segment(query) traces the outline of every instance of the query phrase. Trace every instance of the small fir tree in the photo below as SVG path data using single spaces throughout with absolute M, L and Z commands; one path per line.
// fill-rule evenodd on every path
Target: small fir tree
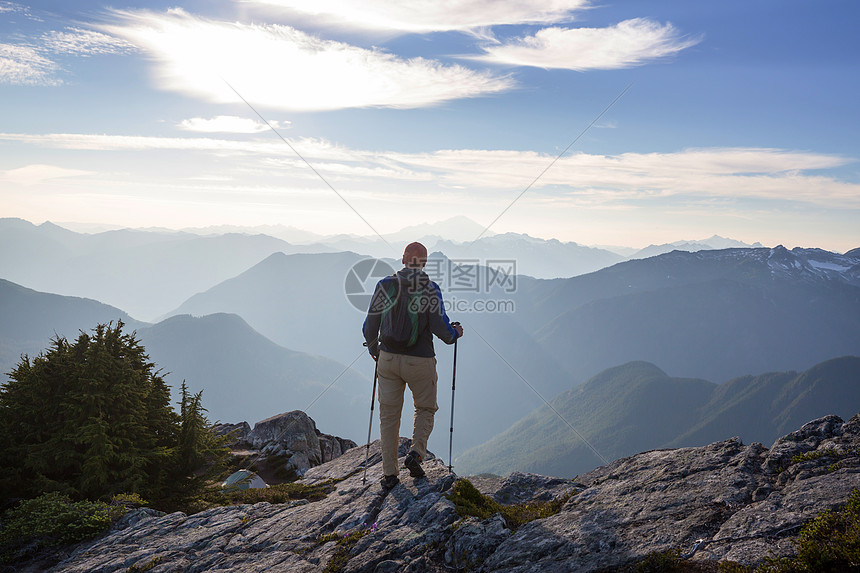
M 89 334 L 82 332 L 73 344 L 58 335 L 48 349 L 31 361 L 26 355 L 9 375 L 11 379 L 0 386 L 0 489 L 7 498 L 31 498 L 48 491 L 56 491 L 78 499 L 108 498 L 121 492 L 138 493 L 150 499 L 164 499 L 177 487 L 187 489 L 183 478 L 198 473 L 201 465 L 223 460 L 226 454 L 223 441 L 211 434 L 201 401 L 201 393 L 190 396 L 183 382 L 181 415 L 170 408 L 170 389 L 146 354 L 135 333 L 123 334 L 123 322 L 100 324 Z

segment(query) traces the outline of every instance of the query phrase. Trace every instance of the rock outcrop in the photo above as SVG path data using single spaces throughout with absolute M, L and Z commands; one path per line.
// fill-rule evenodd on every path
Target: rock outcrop
M 246 421 L 239 424 L 219 424 L 213 428 L 217 435 L 232 435 L 234 441 L 231 446 L 235 454 L 248 459 L 248 467 L 252 466 L 268 484 L 285 482 L 303 476 L 308 469 L 335 459 L 351 448 L 357 447 L 354 441 L 322 433 L 318 430 L 314 421 L 303 411 L 292 411 L 276 415 L 256 423 L 252 430 Z
M 102 538 L 79 548 L 53 571 L 125 571 L 132 567 L 154 571 L 277 571 L 316 572 L 325 569 L 358 572 L 412 571 L 553 572 L 612 570 L 635 562 L 654 552 L 675 549 L 695 561 L 729 560 L 751 565 L 770 555 L 790 555 L 800 527 L 822 510 L 839 507 L 860 483 L 860 414 L 846 423 L 834 416 L 818 419 L 776 442 L 770 449 L 732 439 L 700 447 L 646 452 L 610 463 L 572 481 L 520 473 L 505 478 L 475 477 L 475 486 L 502 504 L 567 498 L 557 514 L 527 523 L 514 531 L 499 513 L 486 519 L 462 518 L 448 496 L 456 479 L 440 459 L 425 460 L 426 479 L 413 480 L 404 469 L 400 474 L 401 484 L 387 492 L 380 487 L 381 459 L 378 442 L 371 445 L 366 483 L 364 476 L 365 447 L 348 449 L 341 457 L 306 470 L 300 484 L 329 484 L 332 493 L 320 501 L 299 500 L 277 505 L 265 503 L 213 509 L 193 515 L 142 513 Z M 400 454 L 405 456 L 410 442 L 402 437 Z

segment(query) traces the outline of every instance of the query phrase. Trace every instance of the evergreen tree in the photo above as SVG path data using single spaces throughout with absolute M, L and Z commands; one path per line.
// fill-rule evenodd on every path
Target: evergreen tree
M 11 380 L 0 386 L 0 489 L 6 498 L 35 496 L 47 491 L 58 491 L 76 498 L 104 498 L 122 492 L 135 492 L 151 499 L 163 499 L 184 477 L 195 473 L 201 465 L 224 459 L 224 442 L 211 435 L 199 394 L 190 397 L 183 383 L 181 410 L 180 416 L 170 406 L 170 389 L 149 359 L 135 334 L 122 334 L 123 323 L 119 321 L 116 326 L 100 324 L 89 334 L 82 332 L 73 344 L 60 336 L 55 338 L 48 349 L 33 360 L 26 356 L 9 375 Z
M 176 470 L 179 475 L 175 481 L 184 494 L 201 488 L 206 481 L 212 479 L 224 470 L 229 451 L 226 445 L 228 438 L 216 436 L 211 430 L 211 425 L 205 415 L 206 410 L 202 404 L 202 391 L 192 395 L 188 390 L 184 380 L 180 389 L 180 415 L 181 425 L 176 453 Z

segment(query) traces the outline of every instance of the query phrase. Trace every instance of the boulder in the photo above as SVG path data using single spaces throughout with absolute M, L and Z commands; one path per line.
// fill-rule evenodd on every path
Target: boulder
M 254 449 L 253 462 L 269 484 L 273 484 L 300 477 L 310 468 L 337 458 L 350 448 L 357 447 L 353 441 L 322 433 L 318 430 L 314 421 L 302 411 L 293 411 L 274 416 L 259 422 L 244 437 L 237 445 L 245 445 Z

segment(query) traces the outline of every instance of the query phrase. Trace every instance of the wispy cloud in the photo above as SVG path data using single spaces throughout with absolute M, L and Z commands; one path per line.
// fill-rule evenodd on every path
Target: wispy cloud
M 553 199 L 574 198 L 594 204 L 612 204 L 632 200 L 646 201 L 664 198 L 754 198 L 824 205 L 860 207 L 860 185 L 834 177 L 826 172 L 855 162 L 843 156 L 769 148 L 707 148 L 684 150 L 672 153 L 625 153 L 616 155 L 574 154 L 560 158 L 534 185 L 529 195 Z M 435 185 L 437 189 L 468 189 L 470 194 L 499 197 L 498 193 L 515 193 L 525 188 L 555 157 L 531 151 L 462 149 L 419 153 L 380 152 L 345 148 L 325 140 L 297 138 L 292 143 L 313 166 L 332 180 L 349 181 L 350 186 L 386 186 L 393 180 Z M 312 179 L 316 176 L 280 141 L 259 139 L 244 141 L 205 137 L 174 138 L 85 134 L 52 134 L 40 135 L 0 133 L 0 141 L 13 141 L 59 149 L 144 151 L 165 149 L 208 153 L 223 157 L 237 156 L 234 169 L 253 170 L 259 175 Z
M 573 12 L 587 8 L 589 0 L 485 0 L 477 2 L 473 0 L 402 0 L 394 2 L 386 0 L 253 0 L 258 4 L 276 7 L 331 20 L 346 26 L 378 30 L 413 32 L 419 33 L 454 30 L 471 31 L 492 26 L 518 24 L 546 24 L 571 20 Z
M 54 76 L 59 69 L 59 66 L 34 48 L 28 46 L 0 43 L 0 83 L 16 85 L 45 86 L 57 85 L 62 82 Z
M 267 120 L 269 125 L 252 119 L 235 116 L 224 116 L 223 115 L 209 119 L 197 117 L 186 119 L 179 123 L 178 127 L 183 130 L 206 133 L 233 133 L 250 134 L 264 132 L 270 129 L 269 124 L 276 129 L 285 129 L 289 127 L 290 122 L 286 121 L 280 122 L 271 120 Z
M 249 102 L 276 109 L 297 110 L 330 110 L 360 107 L 414 108 L 428 106 L 451 100 L 495 93 L 513 88 L 513 80 L 507 77 L 422 58 L 403 59 L 378 49 L 366 49 L 340 42 L 324 40 L 287 26 L 277 25 L 255 25 L 207 20 L 176 9 L 164 13 L 119 11 L 114 13 L 118 23 L 103 26 L 103 31 L 127 40 L 146 52 L 155 62 L 158 87 L 221 103 L 241 102 L 225 82 L 225 78 Z
M 41 164 L 34 164 L 11 170 L 5 171 L 0 171 L 0 181 L 28 186 L 37 185 L 49 180 L 63 178 L 79 176 L 92 174 L 92 172 L 83 170 L 71 169 L 56 166 Z
M 57 54 L 69 54 L 81 56 L 124 54 L 134 51 L 134 46 L 127 41 L 98 32 L 76 28 L 68 28 L 64 31 L 51 31 L 43 35 L 40 42 L 41 50 Z
M 490 44 L 484 47 L 485 54 L 474 59 L 508 65 L 566 69 L 580 71 L 595 69 L 619 69 L 638 65 L 675 54 L 698 43 L 700 38 L 683 37 L 672 24 L 662 24 L 646 19 L 638 18 L 621 22 L 614 26 L 603 28 L 570 28 L 552 27 L 539 30 L 536 34 L 500 43 Z
M 125 41 L 102 33 L 75 28 L 68 28 L 64 31 L 51 31 L 41 35 L 38 39 L 15 44 L 0 43 L 0 84 L 39 86 L 56 86 L 64 84 L 59 74 L 63 69 L 54 58 L 64 55 L 83 56 L 129 53 L 134 49 L 132 45 Z M 16 5 L 0 5 L 0 12 L 21 12 L 26 16 L 29 12 Z
M 6 13 L 19 14 L 29 20 L 36 21 L 41 21 L 38 17 L 34 16 L 30 8 L 21 4 L 4 0 L 0 2 L 0 13 Z
M 628 153 L 616 155 L 596 155 L 581 153 L 561 158 L 533 187 L 535 193 L 581 196 L 605 202 L 666 197 L 695 197 L 758 198 L 812 203 L 860 206 L 860 185 L 817 173 L 817 171 L 837 168 L 855 161 L 841 156 L 761 148 L 715 148 L 686 150 L 673 153 Z M 533 152 L 488 150 L 445 150 L 427 154 L 397 155 L 406 167 L 436 171 L 441 182 L 470 188 L 523 190 L 554 157 Z
M 58 149 L 101 151 L 131 151 L 164 150 L 202 151 L 219 153 L 223 152 L 269 154 L 281 152 L 288 149 L 280 142 L 243 141 L 200 137 L 181 138 L 94 134 L 22 134 L 0 133 L 0 140 L 15 141 Z

